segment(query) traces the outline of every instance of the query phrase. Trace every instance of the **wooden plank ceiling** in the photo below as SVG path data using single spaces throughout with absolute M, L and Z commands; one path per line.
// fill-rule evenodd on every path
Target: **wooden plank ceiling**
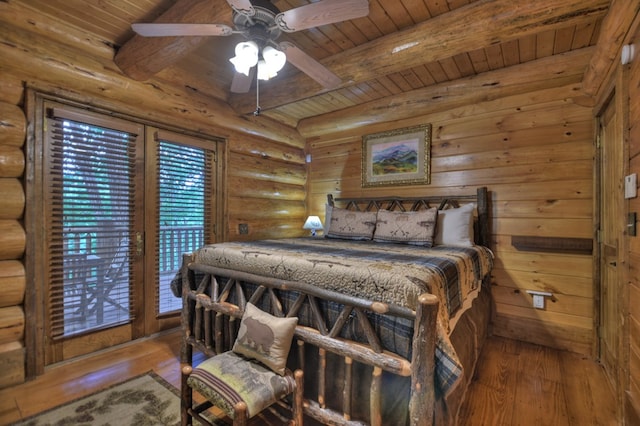
M 515 2 L 511 0 L 370 0 L 367 17 L 283 35 L 278 41 L 289 40 L 338 75 L 344 81 L 338 88 L 328 91 L 289 64 L 272 80 L 260 83 L 260 104 L 263 115 L 292 127 L 305 128 L 304 123 L 318 122 L 339 115 L 357 117 L 395 103 L 398 98 L 411 100 L 412 94 L 428 100 L 440 97 L 442 93 L 478 78 L 509 69 L 519 72 L 521 64 L 538 63 L 548 57 L 570 58 L 576 73 L 583 74 L 590 60 L 589 47 L 597 43 L 600 26 L 610 4 L 610 0 L 539 0 L 535 2 Z M 129 26 L 136 22 L 153 22 L 172 7 L 205 2 L 210 15 L 200 14 L 197 22 L 232 24 L 232 10 L 224 0 L 17 0 L 26 5 L 99 37 L 118 48 L 138 38 Z M 255 83 L 247 94 L 231 94 L 230 88 L 234 70 L 230 62 L 235 44 L 243 36 L 233 35 L 228 37 L 191 37 L 189 46 L 154 52 L 152 48 L 158 39 L 142 38 L 138 52 L 140 64 L 153 60 L 152 54 L 169 55 L 163 69 L 152 77 L 184 85 L 227 102 L 240 114 L 251 114 L 257 105 Z M 538 80 L 554 80 L 563 72 L 546 65 L 532 70 Z M 273 4 L 282 11 L 310 3 L 306 0 L 273 0 Z

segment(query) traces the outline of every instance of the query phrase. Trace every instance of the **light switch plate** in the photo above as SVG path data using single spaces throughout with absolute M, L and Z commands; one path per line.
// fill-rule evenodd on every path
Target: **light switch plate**
M 625 176 L 625 183 L 624 187 L 625 193 L 625 199 L 635 198 L 637 195 L 637 174 L 635 173 L 630 175 Z

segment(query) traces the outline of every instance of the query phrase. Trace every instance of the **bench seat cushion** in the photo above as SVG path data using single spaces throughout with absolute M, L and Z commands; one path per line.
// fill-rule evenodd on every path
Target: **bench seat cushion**
M 283 376 L 256 362 L 251 361 L 239 354 L 230 351 L 219 354 L 204 361 L 194 368 L 187 381 L 188 385 L 225 412 L 229 417 L 233 418 L 233 408 L 235 404 L 241 401 L 246 404 L 249 417 L 252 417 L 283 397 L 293 392 L 295 385 L 295 380 L 289 371 Z

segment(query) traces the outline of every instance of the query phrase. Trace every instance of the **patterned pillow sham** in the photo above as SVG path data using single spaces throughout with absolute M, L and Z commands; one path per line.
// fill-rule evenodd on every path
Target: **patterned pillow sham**
M 329 228 L 326 237 L 333 238 L 356 240 L 371 240 L 375 229 L 377 216 L 376 212 L 369 212 L 355 211 L 333 207 L 331 213 Z
M 373 240 L 377 242 L 387 242 L 400 243 L 430 247 L 433 245 L 438 212 L 436 207 L 421 211 L 409 212 L 390 211 L 383 209 L 378 211 L 375 231 Z
M 284 376 L 288 356 L 298 319 L 297 317 L 285 318 L 275 317 L 251 304 L 247 303 L 240 325 L 237 338 L 231 351 L 259 361 L 277 373 Z

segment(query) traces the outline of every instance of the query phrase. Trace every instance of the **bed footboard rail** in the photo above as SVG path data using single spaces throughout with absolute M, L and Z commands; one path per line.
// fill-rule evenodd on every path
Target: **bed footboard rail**
M 410 398 L 407 405 L 409 425 L 432 425 L 434 420 L 435 399 L 434 374 L 438 300 L 433 294 L 420 295 L 416 311 L 404 307 L 368 300 L 318 288 L 308 284 L 270 278 L 193 263 L 190 255 L 184 255 L 182 268 L 183 284 L 182 288 L 183 304 L 182 317 L 183 339 L 181 358 L 183 364 L 192 365 L 194 348 L 209 356 L 232 349 L 246 304 L 250 302 L 276 316 L 298 316 L 304 308 L 307 320 L 296 327 L 295 338 L 291 351 L 291 368 L 301 368 L 305 374 L 305 380 L 312 378 L 314 390 L 305 394 L 304 409 L 305 414 L 324 424 L 347 425 L 375 425 L 390 424 L 382 419 L 381 398 L 383 391 L 382 371 L 404 377 L 410 377 Z M 414 321 L 411 359 L 385 350 L 370 320 L 370 315 L 392 316 Z M 352 403 L 365 391 L 369 394 L 368 423 L 352 418 Z M 355 361 L 371 368 L 370 389 L 358 389 L 351 367 Z M 341 359 L 344 373 L 338 389 L 332 389 L 328 379 L 335 364 L 328 365 L 328 353 Z M 341 334 L 348 320 L 357 321 L 365 337 L 358 341 L 346 338 Z M 342 391 L 342 408 L 329 407 L 326 401 L 327 397 Z M 327 301 L 338 307 L 339 313 L 329 319 L 323 307 Z M 183 411 L 192 402 L 183 376 Z M 310 363 L 308 358 L 310 350 L 317 359 Z

